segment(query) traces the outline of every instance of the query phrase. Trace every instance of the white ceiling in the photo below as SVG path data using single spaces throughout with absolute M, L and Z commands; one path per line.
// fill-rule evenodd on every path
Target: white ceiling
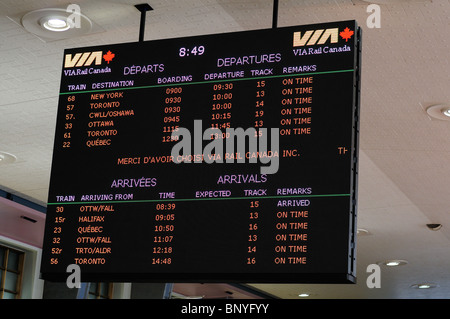
M 381 28 L 367 28 L 366 23 L 368 2 L 357 0 L 279 0 L 278 26 L 285 26 L 355 19 L 363 29 L 363 49 L 358 227 L 367 229 L 371 234 L 358 237 L 357 262 L 358 285 L 252 285 L 263 291 L 281 298 L 298 298 L 298 293 L 306 291 L 312 294 L 310 298 L 450 298 L 450 122 L 431 118 L 425 111 L 429 105 L 450 102 L 450 0 L 394 0 L 372 1 L 381 5 Z M 33 10 L 52 7 L 66 7 L 71 1 L 0 0 L 0 150 L 17 156 L 17 162 L 0 166 L 0 189 L 45 206 L 47 199 L 63 51 L 66 48 L 138 41 L 140 14 L 133 5 L 142 1 L 77 1 L 83 13 L 100 26 L 101 32 L 71 39 L 45 42 L 25 30 L 18 22 L 22 15 Z M 147 14 L 145 40 L 268 28 L 272 26 L 272 0 L 247 1 L 229 0 L 150 0 L 149 4 L 155 9 Z M 394 268 L 382 268 L 380 289 L 366 287 L 367 265 L 388 259 L 408 260 L 408 265 Z M 0 235 L 11 236 L 10 214 L 23 214 L 3 201 L 0 206 Z M 411 285 L 423 282 L 438 283 L 437 289 L 412 289 Z M 444 226 L 438 231 L 430 231 L 426 223 L 440 223 Z M 43 231 L 38 222 L 33 224 L 36 232 Z

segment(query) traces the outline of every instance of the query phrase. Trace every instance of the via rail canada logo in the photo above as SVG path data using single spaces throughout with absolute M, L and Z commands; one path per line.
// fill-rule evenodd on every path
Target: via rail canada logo
M 109 64 L 114 58 L 115 54 L 109 51 L 104 54 L 103 55 L 103 51 L 93 51 L 89 52 L 77 53 L 74 55 L 70 54 L 66 54 L 64 62 L 64 68 L 81 67 L 95 65 L 102 65 L 102 59 Z
M 354 32 L 347 27 L 342 31 L 340 33 L 338 28 L 321 29 L 305 31 L 302 35 L 302 32 L 293 32 L 293 47 L 297 47 L 315 45 L 321 45 L 325 44 L 329 39 L 331 43 L 338 43 L 338 35 L 347 42 L 353 36 Z

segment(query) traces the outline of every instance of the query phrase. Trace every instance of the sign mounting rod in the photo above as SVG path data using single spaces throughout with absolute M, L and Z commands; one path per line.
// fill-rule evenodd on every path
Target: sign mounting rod
M 273 9 L 273 14 L 272 27 L 273 29 L 277 28 L 278 14 L 278 0 L 274 0 Z
M 153 10 L 153 9 L 149 4 L 145 3 L 141 4 L 138 4 L 134 6 L 141 12 L 140 26 L 139 37 L 139 42 L 142 42 L 144 38 L 145 27 L 146 13 L 148 11 Z

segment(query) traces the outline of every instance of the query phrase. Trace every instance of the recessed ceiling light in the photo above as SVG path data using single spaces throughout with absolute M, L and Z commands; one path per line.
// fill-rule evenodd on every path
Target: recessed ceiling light
M 357 234 L 358 236 L 362 236 L 369 235 L 370 234 L 368 230 L 362 228 L 358 228 L 357 230 Z
M 431 288 L 431 285 L 429 284 L 419 284 L 418 287 L 418 289 L 427 289 Z
M 363 0 L 361 1 L 377 4 L 387 4 L 392 5 L 401 3 L 406 2 L 411 0 Z
M 400 262 L 398 261 L 390 261 L 385 264 L 388 266 L 399 266 L 400 264 Z
M 1 152 L 0 150 L 0 165 L 13 163 L 14 162 L 17 160 L 16 156 L 15 156 L 12 154 L 5 152 Z
M 429 114 L 428 115 L 434 118 L 442 120 L 450 120 L 450 104 L 438 104 L 430 106 L 425 111 Z
M 49 18 L 44 18 L 41 22 L 42 26 L 48 30 L 57 32 L 61 32 L 66 31 L 70 29 L 70 26 L 66 19 L 61 17 L 47 17 Z
M 388 260 L 380 262 L 379 262 L 376 264 L 383 265 L 390 267 L 402 266 L 407 264 L 408 262 L 405 260 Z
M 442 224 L 436 223 L 429 223 L 431 224 L 426 224 L 426 225 L 430 230 L 437 231 L 441 229 L 442 228 Z
M 310 296 L 310 294 L 308 293 L 301 293 L 297 295 L 300 297 L 305 298 Z
M 22 25 L 27 31 L 37 36 L 44 41 L 52 41 L 76 37 L 99 32 L 104 31 L 104 29 L 97 25 L 81 12 L 76 14 L 76 19 L 73 18 L 73 12 L 69 10 L 69 12 L 64 8 L 47 8 L 32 11 L 25 14 L 23 16 L 11 17 L 10 18 Z
M 438 287 L 438 285 L 434 283 L 421 283 L 419 284 L 415 284 L 411 286 L 411 288 L 420 289 L 429 289 Z

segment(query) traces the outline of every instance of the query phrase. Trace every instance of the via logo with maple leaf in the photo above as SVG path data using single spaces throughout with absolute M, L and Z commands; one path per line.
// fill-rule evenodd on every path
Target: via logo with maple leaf
M 107 52 L 107 53 L 103 55 L 103 59 L 109 64 L 109 62 L 111 62 L 115 56 L 115 54 L 110 51 Z
M 347 42 L 352 36 L 354 33 L 354 31 L 350 30 L 347 26 L 344 30 L 339 33 L 339 34 L 342 38 L 343 39 Z

